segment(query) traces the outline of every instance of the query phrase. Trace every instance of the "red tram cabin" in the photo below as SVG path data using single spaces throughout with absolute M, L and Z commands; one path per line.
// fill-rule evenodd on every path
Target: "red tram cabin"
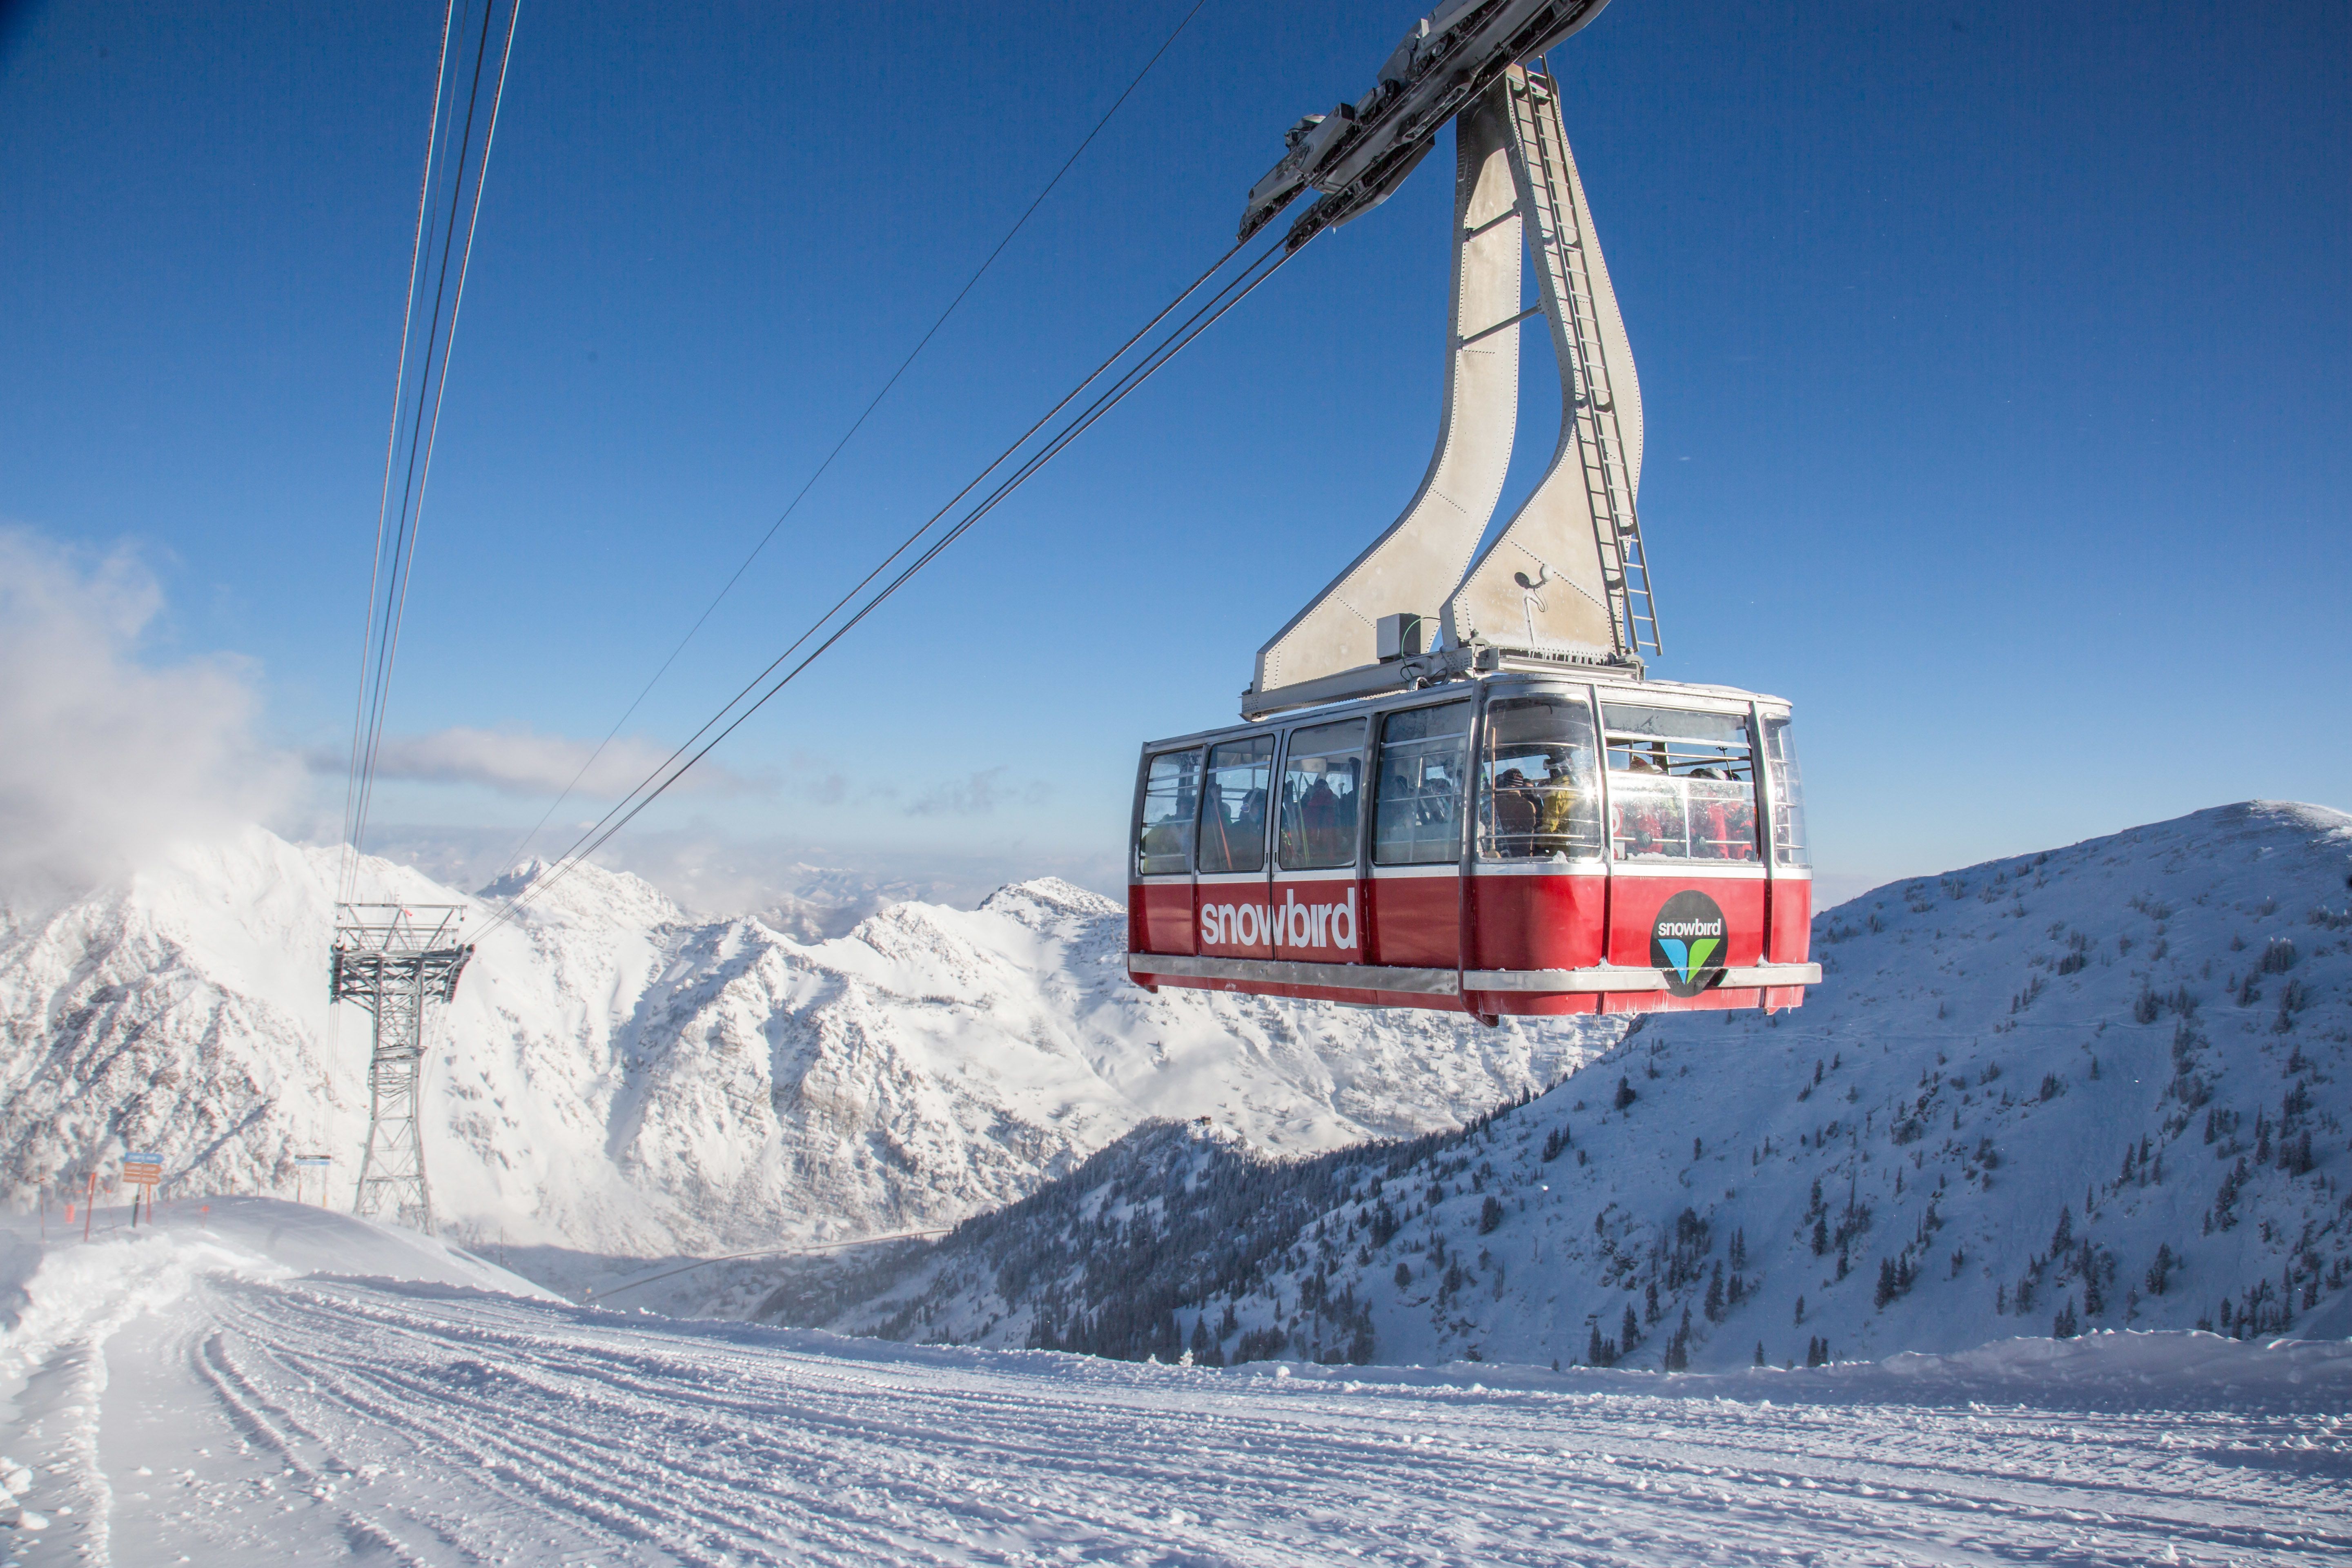
M 1136 983 L 1471 1013 L 1492 1024 L 1502 1016 L 1798 1006 L 1821 971 L 1808 958 L 1811 883 L 1787 702 L 1727 688 L 1633 679 L 1504 673 L 1302 711 L 1144 746 L 1132 819 L 1128 970 Z

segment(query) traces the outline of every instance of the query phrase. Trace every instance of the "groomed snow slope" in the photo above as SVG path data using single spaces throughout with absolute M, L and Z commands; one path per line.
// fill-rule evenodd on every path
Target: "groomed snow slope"
M 2254 803 L 1877 890 L 1816 921 L 1824 982 L 1797 1012 L 1660 1016 L 1556 1089 L 1469 1136 L 1417 1152 L 1375 1148 L 1290 1166 L 1265 1161 L 1213 1129 L 1149 1130 L 1098 1157 L 1085 1184 L 1048 1190 L 939 1246 L 927 1263 L 885 1273 L 833 1325 L 965 1343 L 1194 1348 L 1202 1356 L 1367 1355 L 1381 1362 L 1666 1364 L 1675 1343 L 1694 1370 L 1795 1361 L 1950 1351 L 2059 1328 L 2217 1329 L 2242 1336 L 2352 1334 L 2352 1198 L 2344 1190 L 2352 1107 L 2352 818 L 2316 807 Z M 1305 1217 L 1279 1201 L 1286 1184 L 1339 1195 Z
M 1133 988 L 1119 967 L 1124 918 L 1113 901 L 1051 879 L 1006 888 L 972 910 L 908 902 L 874 913 L 839 939 L 796 942 L 757 920 L 690 917 L 636 879 L 584 867 L 481 944 L 452 1005 L 438 1013 L 425 1124 L 436 1211 L 447 1228 L 478 1241 L 650 1257 L 942 1225 L 1017 1198 L 1150 1116 L 1213 1115 L 1270 1150 L 1305 1151 L 1454 1124 L 1524 1089 L 1553 1083 L 1618 1028 L 1561 1021 L 1486 1030 L 1465 1019 Z M 95 1161 L 105 1173 L 128 1147 L 161 1150 L 171 1190 L 294 1193 L 296 1154 L 332 1152 L 338 1193 L 348 1194 L 365 1124 L 367 1019 L 355 1006 L 331 1021 L 324 989 L 337 852 L 299 848 L 256 828 L 226 843 L 187 847 L 129 883 L 40 913 L 0 910 L 0 1198 L 21 1205 Z M 365 861 L 361 897 L 414 903 L 477 903 L 409 868 Z
M 13 1492 L 0 1557 L 21 1565 L 358 1563 L 645 1565 L 1099 1563 L 1612 1564 L 2154 1563 L 2318 1565 L 2352 1552 L 2352 1436 L 2344 1432 L 2352 1354 L 2343 1344 L 2248 1345 L 2197 1335 L 2114 1335 L 1808 1372 L 1681 1376 L 1483 1368 L 1368 1373 L 1338 1368 L 1185 1369 L 1040 1352 L 913 1348 L 803 1331 L 626 1315 L 551 1302 L 483 1265 L 318 1212 L 257 1200 L 166 1212 L 164 1228 L 50 1247 L 14 1236 L 8 1326 L 0 1329 L 0 1478 Z

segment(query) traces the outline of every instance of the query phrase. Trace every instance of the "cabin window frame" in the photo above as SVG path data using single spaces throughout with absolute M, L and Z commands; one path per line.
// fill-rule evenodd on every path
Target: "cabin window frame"
M 1766 836 L 1770 847 L 1770 863 L 1776 871 L 1811 871 L 1809 837 L 1801 763 L 1792 745 L 1793 714 L 1787 710 L 1767 710 L 1759 705 L 1754 715 L 1762 781 L 1769 789 L 1769 826 Z
M 1364 838 L 1370 814 L 1364 809 L 1371 791 L 1373 721 L 1385 715 L 1360 713 L 1297 725 L 1284 733 L 1274 801 L 1274 839 L 1273 869 L 1276 875 L 1297 872 L 1349 870 L 1360 868 L 1365 857 Z M 1306 754 L 1314 759 L 1350 758 L 1357 764 L 1353 785 L 1355 822 L 1347 836 L 1347 853 L 1343 859 L 1316 860 L 1309 857 L 1294 866 L 1286 858 L 1290 779 L 1299 738 L 1319 731 L 1354 725 L 1358 731 L 1353 752 L 1318 749 Z
M 1193 744 L 1145 752 L 1139 774 L 1132 834 L 1132 868 L 1138 878 L 1188 876 L 1192 874 L 1202 784 L 1205 772 L 1206 745 Z M 1181 816 L 1172 822 L 1181 834 L 1181 866 L 1152 869 L 1145 836 L 1156 826 L 1171 826 L 1169 820 L 1154 825 L 1146 822 L 1146 814 L 1150 807 L 1154 767 L 1165 759 L 1190 757 L 1195 762 L 1190 786 L 1191 798 Z
M 1466 826 L 1471 817 L 1475 781 L 1473 743 L 1476 736 L 1479 704 L 1476 692 L 1451 694 L 1444 700 L 1385 710 L 1373 714 L 1380 721 L 1376 731 L 1370 735 L 1372 797 L 1364 830 L 1369 842 L 1369 859 L 1371 868 L 1385 869 L 1442 866 L 1460 867 L 1465 854 Z M 1461 709 L 1464 725 L 1457 735 L 1453 841 L 1443 858 L 1433 856 L 1395 859 L 1384 858 L 1381 817 L 1389 800 L 1386 777 L 1390 724 L 1411 715 L 1433 712 L 1450 706 Z
M 1282 734 L 1272 729 L 1237 733 L 1205 743 L 1192 851 L 1196 876 L 1265 876 L 1272 858 L 1270 844 L 1277 763 L 1282 751 Z M 1263 763 L 1265 774 L 1258 827 L 1257 856 L 1253 865 L 1226 865 L 1213 869 L 1206 865 L 1207 827 L 1212 783 L 1220 766 L 1216 760 L 1219 752 L 1262 743 L 1265 748 Z M 1230 850 L 1233 846 L 1230 836 L 1221 831 L 1220 838 Z M 1228 767 L 1244 767 L 1255 764 L 1246 762 L 1223 764 Z
M 1613 702 L 1609 693 L 1597 694 L 1601 756 L 1605 785 L 1604 812 L 1607 861 L 1615 868 L 1668 865 L 1680 867 L 1756 869 L 1768 864 L 1764 836 L 1767 819 L 1759 735 L 1751 703 L 1733 706 L 1675 701 L 1648 693 L 1626 693 Z M 1744 783 L 1748 833 L 1743 853 L 1689 854 L 1693 808 L 1718 802 L 1736 808 L 1741 802 L 1728 792 L 1708 789 L 1695 794 L 1691 786 L 1719 782 L 1701 776 L 1702 768 L 1744 767 L 1745 777 L 1719 781 Z M 1632 799 L 1672 800 L 1676 815 L 1675 837 L 1682 845 L 1682 853 L 1628 853 L 1624 847 L 1622 813 Z M 1615 728 L 1611 720 L 1612 709 L 1709 720 L 1736 725 L 1742 741 L 1738 756 L 1725 755 L 1727 737 L 1704 733 L 1705 726 L 1693 724 L 1688 734 Z M 1638 748 L 1653 761 L 1656 773 L 1616 765 L 1621 744 L 1630 762 Z M 1663 789 L 1649 784 L 1633 785 L 1635 779 L 1661 778 L 1680 787 Z
M 1478 798 L 1470 826 L 1471 859 L 1481 865 L 1605 864 L 1610 852 L 1602 729 L 1591 686 L 1517 687 L 1486 694 L 1481 708 L 1472 773 Z M 1503 854 L 1499 847 L 1500 832 L 1490 834 L 1492 784 L 1487 774 L 1493 761 L 1495 713 L 1508 704 L 1550 702 L 1582 710 L 1587 726 L 1585 765 L 1580 777 L 1591 803 L 1591 827 L 1593 840 L 1588 852 L 1534 853 L 1532 840 L 1546 837 L 1531 830 L 1528 854 Z M 1573 819 L 1564 825 L 1571 830 L 1555 836 L 1572 837 Z

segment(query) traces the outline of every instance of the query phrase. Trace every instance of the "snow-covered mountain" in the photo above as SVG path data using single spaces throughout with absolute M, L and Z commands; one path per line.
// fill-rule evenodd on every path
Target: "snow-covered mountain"
M 1613 1026 L 1545 1022 L 1486 1030 L 1469 1020 L 1133 988 L 1119 967 L 1124 917 L 1112 900 L 1051 879 L 1004 888 L 974 910 L 899 902 L 831 940 L 797 940 L 760 919 L 689 917 L 644 881 L 589 867 L 553 885 L 525 919 L 485 935 L 452 1005 L 436 1014 L 426 1141 L 437 1214 L 459 1236 L 645 1256 L 950 1223 L 1018 1198 L 1149 1118 L 1212 1115 L 1269 1151 L 1305 1152 L 1453 1125 L 1505 1098 L 1556 1081 L 1615 1036 Z M 353 1177 L 366 1116 L 367 1018 L 324 997 L 337 851 L 296 847 L 256 828 L 55 910 L 0 916 L 0 1194 L 18 1203 L 133 1146 L 164 1152 L 169 1191 L 295 1191 L 295 1155 L 331 1152 L 340 1202 Z M 369 861 L 361 896 L 414 903 L 476 902 L 406 867 Z
M 2053 851 L 1886 887 L 1823 915 L 1815 929 L 1825 981 L 1799 1012 L 1656 1017 L 1548 1094 L 1461 1133 L 1281 1163 L 1213 1125 L 1149 1128 L 1097 1155 L 1083 1172 L 931 1247 L 778 1298 L 770 1310 L 902 1337 L 1222 1358 L 1285 1354 L 1425 1363 L 1460 1358 L 1706 1368 L 1960 1350 L 2011 1335 L 2122 1327 L 2352 1335 L 2352 1197 L 2344 1193 L 2352 1098 L 2352 817 L 2322 808 L 2259 803 L 2229 806 Z

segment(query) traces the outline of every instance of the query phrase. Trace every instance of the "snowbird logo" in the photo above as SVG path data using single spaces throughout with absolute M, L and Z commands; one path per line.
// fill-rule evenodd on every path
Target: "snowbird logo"
M 1672 897 L 1661 909 L 1653 928 L 1651 961 L 1665 977 L 1669 993 L 1678 997 L 1692 997 L 1722 981 L 1728 926 L 1720 907 L 1706 894 L 1688 889 Z

